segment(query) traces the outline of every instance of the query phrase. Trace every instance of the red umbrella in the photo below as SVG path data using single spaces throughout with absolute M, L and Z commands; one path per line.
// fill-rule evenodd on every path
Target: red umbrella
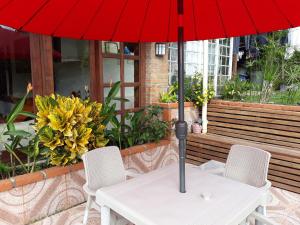
M 27 0 L 0 0 L 0 24 L 12 27 L 16 29 L 36 33 L 63 37 L 87 39 L 108 40 L 132 42 L 167 42 L 178 41 L 178 60 L 179 100 L 179 120 L 176 125 L 176 135 L 179 139 L 180 165 L 180 191 L 185 192 L 184 174 L 185 144 L 187 126 L 184 121 L 183 90 L 183 82 L 184 78 L 183 69 L 184 62 L 183 41 L 212 39 L 266 32 L 300 26 L 300 0 Z
M 63 37 L 104 40 L 154 42 L 162 42 L 177 41 L 178 16 L 177 7 L 177 0 L 56 0 L 0 0 L 0 23 L 21 30 L 31 32 Z M 182 23 L 184 30 L 184 40 L 201 40 L 245 35 L 260 32 L 265 32 L 292 27 L 300 26 L 299 12 L 300 6 L 299 0 L 184 0 L 184 13 Z

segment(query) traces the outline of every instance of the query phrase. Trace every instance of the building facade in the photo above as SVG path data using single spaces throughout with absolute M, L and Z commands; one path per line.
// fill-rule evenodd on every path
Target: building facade
M 119 112 L 135 111 L 144 106 L 158 101 L 160 92 L 166 90 L 170 83 L 172 77 L 176 76 L 176 66 L 177 54 L 175 45 L 171 43 L 166 55 L 156 56 L 154 43 L 125 43 L 101 41 L 92 41 L 65 39 L 34 34 L 24 33 L 1 27 L 0 34 L 0 118 L 5 116 L 12 108 L 16 101 L 22 97 L 26 91 L 27 83 L 31 82 L 33 86 L 33 93 L 26 102 L 24 110 L 34 111 L 33 95 L 48 95 L 52 93 L 68 96 L 72 95 L 84 98 L 89 98 L 102 102 L 105 98 L 114 82 L 121 81 L 120 97 L 129 99 L 128 102 L 119 103 L 118 108 Z M 203 53 L 202 42 L 191 42 L 186 44 L 186 73 L 190 75 L 197 71 L 203 70 L 203 55 L 207 53 L 209 60 L 209 74 L 218 85 L 219 79 L 214 75 L 230 76 L 230 43 L 219 40 L 209 42 L 209 52 Z

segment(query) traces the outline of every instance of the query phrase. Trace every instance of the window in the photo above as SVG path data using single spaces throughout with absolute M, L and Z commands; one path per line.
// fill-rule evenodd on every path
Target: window
M 31 82 L 31 69 L 30 50 L 29 35 L 25 33 L 18 32 L 0 27 L 0 95 L 0 123 L 4 122 L 4 118 L 11 110 L 15 104 L 26 92 L 27 83 Z M 33 111 L 33 100 L 31 94 L 26 101 L 24 109 L 27 111 Z M 27 119 L 21 117 L 17 119 L 20 121 Z
M 121 81 L 121 88 L 118 97 L 125 98 L 129 100 L 128 102 L 123 102 L 117 101 L 117 108 L 121 114 L 131 111 L 137 111 L 141 106 L 141 81 L 140 62 L 141 58 L 140 53 L 140 45 L 136 43 L 105 42 L 102 42 L 102 48 L 103 66 L 102 71 L 104 91 L 103 95 L 104 99 L 108 94 L 111 87 L 116 81 Z
M 232 50 L 233 44 L 232 39 L 218 39 L 214 40 L 208 40 L 208 52 L 204 53 L 203 50 L 203 42 L 201 41 L 185 42 L 185 72 L 187 76 L 190 76 L 197 72 L 203 73 L 203 54 L 207 54 L 208 60 L 208 76 L 210 82 L 213 83 L 217 95 L 219 94 L 221 89 L 226 81 L 231 78 L 232 62 Z M 171 83 L 177 80 L 177 43 L 169 43 L 169 75 Z
M 203 47 L 202 42 L 198 41 L 192 41 L 190 42 L 186 42 L 184 46 L 185 50 L 185 72 L 187 76 L 190 76 L 198 72 L 203 70 L 203 57 L 200 55 L 203 54 Z M 177 56 L 177 43 L 170 43 L 169 46 L 169 71 L 170 83 L 172 83 L 177 80 L 178 73 Z
M 55 93 L 66 96 L 70 96 L 72 95 L 84 99 L 89 97 L 89 85 L 90 81 L 89 70 L 89 46 L 88 41 L 59 38 L 53 38 L 53 55 L 54 89 Z
M 232 46 L 231 39 L 220 39 L 219 42 L 219 66 L 218 73 L 217 90 L 217 94 L 219 94 L 225 83 L 227 81 L 231 78 L 232 68 Z

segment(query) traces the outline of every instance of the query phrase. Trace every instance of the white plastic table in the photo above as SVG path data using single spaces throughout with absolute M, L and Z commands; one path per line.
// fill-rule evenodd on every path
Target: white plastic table
M 186 186 L 187 192 L 183 194 L 179 192 L 178 185 L 179 181 L 178 176 L 178 164 L 173 165 L 160 169 L 116 185 L 99 189 L 96 194 L 96 201 L 101 207 L 101 225 L 110 225 L 110 208 L 136 225 L 236 225 L 240 223 L 260 205 L 263 196 L 263 192 L 257 188 L 219 176 L 207 173 L 192 165 L 186 164 Z M 208 200 L 204 198 L 211 196 Z

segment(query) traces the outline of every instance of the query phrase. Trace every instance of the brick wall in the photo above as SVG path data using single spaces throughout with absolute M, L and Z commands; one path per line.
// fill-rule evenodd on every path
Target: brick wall
M 162 56 L 164 57 L 159 56 L 155 56 L 155 43 L 147 43 L 145 44 L 146 54 L 145 64 L 146 70 L 145 80 L 146 96 L 146 103 L 147 105 L 159 101 L 159 93 L 163 91 L 166 91 L 168 86 L 168 55 Z

